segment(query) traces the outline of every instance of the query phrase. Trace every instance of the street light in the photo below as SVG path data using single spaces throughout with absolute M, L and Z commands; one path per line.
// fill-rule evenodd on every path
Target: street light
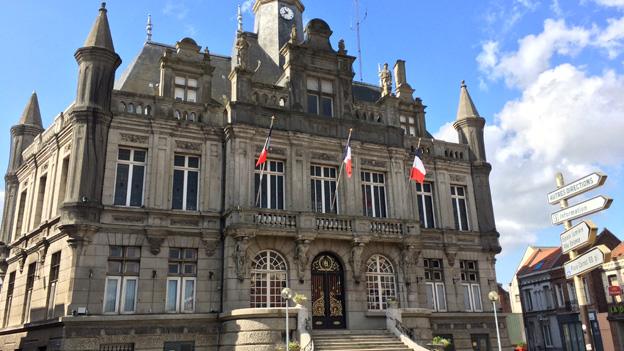
M 286 300 L 286 318 L 285 322 L 286 334 L 286 351 L 290 350 L 289 349 L 289 317 L 288 315 L 289 301 L 293 296 L 292 290 L 290 288 L 286 287 L 281 292 L 281 297 Z
M 500 336 L 498 320 L 497 314 L 496 303 L 499 299 L 499 294 L 495 291 L 491 291 L 488 295 L 489 300 L 492 301 L 493 308 L 494 312 L 496 328 L 498 347 L 498 351 L 502 351 Z

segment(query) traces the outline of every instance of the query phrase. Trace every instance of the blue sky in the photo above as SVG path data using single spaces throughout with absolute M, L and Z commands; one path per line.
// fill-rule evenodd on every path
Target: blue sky
M 396 0 L 388 1 L 361 0 L 363 68 L 364 82 L 377 83 L 377 65 L 401 59 L 407 60 L 408 81 L 427 106 L 427 129 L 439 139 L 454 140 L 457 136 L 450 125 L 455 117 L 461 79 L 465 79 L 479 111 L 487 120 L 486 138 L 488 157 L 493 166 L 491 178 L 497 224 L 504 250 L 498 259 L 499 282 L 508 283 L 527 245 L 558 245 L 560 229 L 549 225 L 549 214 L 554 208 L 546 204 L 546 193 L 554 188 L 554 171 L 561 170 L 570 181 L 596 169 L 609 174 L 607 185 L 591 194 L 607 194 L 615 199 L 611 209 L 593 217 L 594 222 L 624 238 L 623 172 L 624 92 L 624 0 L 584 0 L 578 1 L 534 0 L 430 1 Z M 0 77 L 0 86 L 4 87 L 0 100 L 3 111 L 0 128 L 6 135 L 0 139 L 0 169 L 6 169 L 9 146 L 9 129 L 18 119 L 32 91 L 38 92 L 44 125 L 49 125 L 56 114 L 65 109 L 75 96 L 77 68 L 72 54 L 83 42 L 97 13 L 98 1 L 77 0 L 57 2 L 22 0 L 2 2 L 0 6 L 0 41 L 6 46 L 0 64 L 5 70 Z M 139 51 L 145 39 L 145 23 L 148 12 L 152 15 L 155 41 L 172 44 L 183 37 L 190 36 L 214 53 L 229 54 L 236 27 L 236 5 L 244 5 L 244 28 L 253 31 L 253 17 L 249 9 L 251 1 L 207 0 L 111 0 L 107 4 L 115 47 L 123 61 L 118 76 Z M 320 17 L 329 23 L 333 31 L 332 43 L 344 37 L 348 51 L 356 56 L 353 1 L 307 0 L 304 20 Z

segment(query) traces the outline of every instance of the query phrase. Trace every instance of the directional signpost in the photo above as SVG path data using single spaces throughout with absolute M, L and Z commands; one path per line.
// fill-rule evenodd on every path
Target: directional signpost
M 592 221 L 586 220 L 573 226 L 571 221 L 609 208 L 612 202 L 611 198 L 601 195 L 568 207 L 568 199 L 601 186 L 605 183 L 607 176 L 598 172 L 594 172 L 569 184 L 564 184 L 563 174 L 558 173 L 556 177 L 557 189 L 548 194 L 548 203 L 553 204 L 559 203 L 561 210 L 551 214 L 551 221 L 553 225 L 563 224 L 565 229 L 561 236 L 562 254 L 568 253 L 570 260 L 564 264 L 564 269 L 567 279 L 573 278 L 579 306 L 581 321 L 583 327 L 586 350 L 592 350 L 593 340 L 592 338 L 586 299 L 584 293 L 583 282 L 580 276 L 600 266 L 610 259 L 610 251 L 604 244 L 590 249 L 582 255 L 577 255 L 577 250 L 592 246 L 596 240 L 597 227 Z

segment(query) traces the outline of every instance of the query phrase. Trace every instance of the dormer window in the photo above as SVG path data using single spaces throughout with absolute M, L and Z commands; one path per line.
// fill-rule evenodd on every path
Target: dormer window
M 176 100 L 191 102 L 197 102 L 197 95 L 198 83 L 197 79 L 192 78 L 188 78 L 181 76 L 175 76 L 175 92 L 174 96 Z
M 333 106 L 334 96 L 333 81 L 313 77 L 307 77 L 307 97 L 308 113 L 329 117 L 333 117 Z
M 402 115 L 400 117 L 400 125 L 401 127 L 404 131 L 406 135 L 412 136 L 416 136 L 416 127 L 415 118 L 410 116 L 410 117 Z

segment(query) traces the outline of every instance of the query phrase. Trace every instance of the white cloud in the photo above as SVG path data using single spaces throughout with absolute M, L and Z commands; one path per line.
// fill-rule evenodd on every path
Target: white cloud
M 602 48 L 606 49 L 607 52 L 610 59 L 615 59 L 622 52 L 623 46 L 622 40 L 624 39 L 624 17 L 618 19 L 607 19 L 608 26 L 602 31 L 596 35 L 595 41 L 595 45 Z
M 608 7 L 613 7 L 624 8 L 624 0 L 594 0 L 597 4 Z
M 246 0 L 242 3 L 241 7 L 241 11 L 244 12 L 250 12 L 252 11 L 255 0 Z
M 176 1 L 168 0 L 165 5 L 162 11 L 165 15 L 174 17 L 180 20 L 184 19 L 188 15 L 189 11 L 188 7 L 184 3 L 180 1 Z

